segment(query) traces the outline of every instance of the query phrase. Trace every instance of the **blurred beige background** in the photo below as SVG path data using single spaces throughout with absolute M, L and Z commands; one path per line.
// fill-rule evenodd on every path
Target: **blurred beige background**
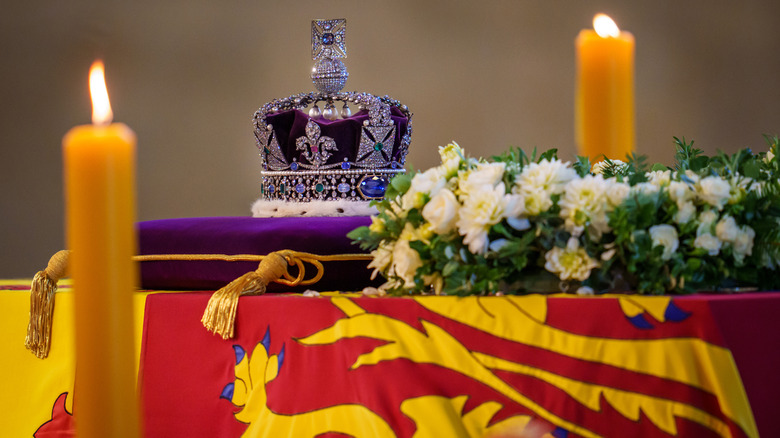
M 559 148 L 562 158 L 573 159 L 574 39 L 598 11 L 610 14 L 621 28 L 633 32 L 637 40 L 636 63 L 638 152 L 649 156 L 651 161 L 670 162 L 673 154 L 672 136 L 685 136 L 710 153 L 720 149 L 729 152 L 746 146 L 765 151 L 762 133 L 780 133 L 780 38 L 777 31 L 780 3 L 775 0 L 734 2 L 661 0 L 652 2 L 523 0 L 459 1 L 353 1 L 139 0 L 135 1 L 37 0 L 33 2 L 6 2 L 0 15 L 0 164 L 0 277 L 29 277 L 44 267 L 50 255 L 64 246 L 60 139 L 71 126 L 90 122 L 87 70 L 95 57 L 104 57 L 115 119 L 131 126 L 138 133 L 138 220 L 200 216 L 246 216 L 259 191 L 259 162 L 251 129 L 251 115 L 265 101 L 313 89 L 310 80 L 310 21 L 315 18 L 347 18 L 349 80 L 345 89 L 388 94 L 407 104 L 415 114 L 412 146 L 407 165 L 420 169 L 437 164 L 436 147 L 455 139 L 474 156 L 490 156 L 511 147 Z

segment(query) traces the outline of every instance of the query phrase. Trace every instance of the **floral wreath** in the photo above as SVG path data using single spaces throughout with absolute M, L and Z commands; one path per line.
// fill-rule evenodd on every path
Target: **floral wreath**
M 424 293 L 459 295 L 564 291 L 585 294 L 628 291 L 647 294 L 750 289 L 769 290 L 780 286 L 780 276 L 775 273 L 780 258 L 780 163 L 777 159 L 778 137 L 765 136 L 770 150 L 755 155 L 747 148 L 732 155 L 705 156 L 689 142 L 674 137 L 677 150 L 673 167 L 656 164 L 650 167 L 645 156 L 630 155 L 626 162 L 606 159 L 592 166 L 588 158 L 578 157 L 574 163 L 559 160 L 555 149 L 529 155 L 517 148 L 491 160 L 469 158 L 456 142 L 440 148 L 441 164 L 423 172 L 395 176 L 383 200 L 374 202 L 379 211 L 370 226 L 358 228 L 348 235 L 364 249 L 372 250 L 374 274 L 380 273 L 388 280 L 379 290 L 393 294 Z

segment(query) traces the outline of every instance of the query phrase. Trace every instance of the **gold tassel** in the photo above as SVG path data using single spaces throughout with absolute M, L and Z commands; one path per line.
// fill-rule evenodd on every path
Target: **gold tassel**
M 192 261 L 196 260 L 245 261 L 261 261 L 257 270 L 241 276 L 213 294 L 203 315 L 202 322 L 207 329 L 214 333 L 219 333 L 225 340 L 233 337 L 236 312 L 239 295 L 255 295 L 264 293 L 268 284 L 274 281 L 289 286 L 310 285 L 320 280 L 324 273 L 323 261 L 346 261 L 371 260 L 371 254 L 353 254 L 319 255 L 287 250 L 283 250 L 266 255 L 182 254 L 139 255 L 132 258 L 136 261 Z M 30 317 L 25 342 L 25 346 L 40 358 L 47 358 L 50 348 L 55 294 L 58 280 L 66 276 L 69 251 L 63 250 L 52 256 L 46 269 L 37 273 L 34 277 L 31 287 L 31 296 Z M 314 266 L 317 272 L 313 277 L 305 279 L 304 262 Z M 287 265 L 297 267 L 297 274 L 294 278 L 287 270 Z
M 55 298 L 55 293 L 57 289 L 57 282 L 66 275 L 69 255 L 69 251 L 63 250 L 52 256 L 46 269 L 35 274 L 31 286 L 30 313 L 25 345 L 34 354 L 39 358 L 43 359 L 47 357 L 50 351 L 52 326 Z
M 290 251 L 278 251 L 269 254 L 262 259 L 256 271 L 249 272 L 234 280 L 214 293 L 211 297 L 201 320 L 205 328 L 213 333 L 220 334 L 223 339 L 229 339 L 233 337 L 234 331 L 234 326 L 239 296 L 244 295 L 257 295 L 265 293 L 267 285 L 284 277 L 289 277 L 287 270 L 287 265 L 299 264 Z M 301 271 L 299 277 L 303 276 Z

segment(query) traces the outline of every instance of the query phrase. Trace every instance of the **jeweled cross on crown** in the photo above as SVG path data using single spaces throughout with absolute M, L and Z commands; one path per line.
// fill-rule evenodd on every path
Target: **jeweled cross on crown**
M 345 35 L 346 31 L 346 19 L 329 19 L 327 20 L 312 20 L 312 59 L 316 60 L 324 58 L 347 58 Z

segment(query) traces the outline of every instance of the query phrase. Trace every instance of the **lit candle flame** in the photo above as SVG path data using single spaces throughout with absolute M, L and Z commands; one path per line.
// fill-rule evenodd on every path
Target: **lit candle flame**
M 104 65 L 101 60 L 97 60 L 91 65 L 89 76 L 89 83 L 93 109 L 92 118 L 93 124 L 98 125 L 106 125 L 110 124 L 113 118 L 113 114 L 110 104 L 105 80 Z
M 593 20 L 593 26 L 595 31 L 599 36 L 603 38 L 610 37 L 618 37 L 620 33 L 619 29 L 615 22 L 608 16 L 604 14 L 597 14 Z

